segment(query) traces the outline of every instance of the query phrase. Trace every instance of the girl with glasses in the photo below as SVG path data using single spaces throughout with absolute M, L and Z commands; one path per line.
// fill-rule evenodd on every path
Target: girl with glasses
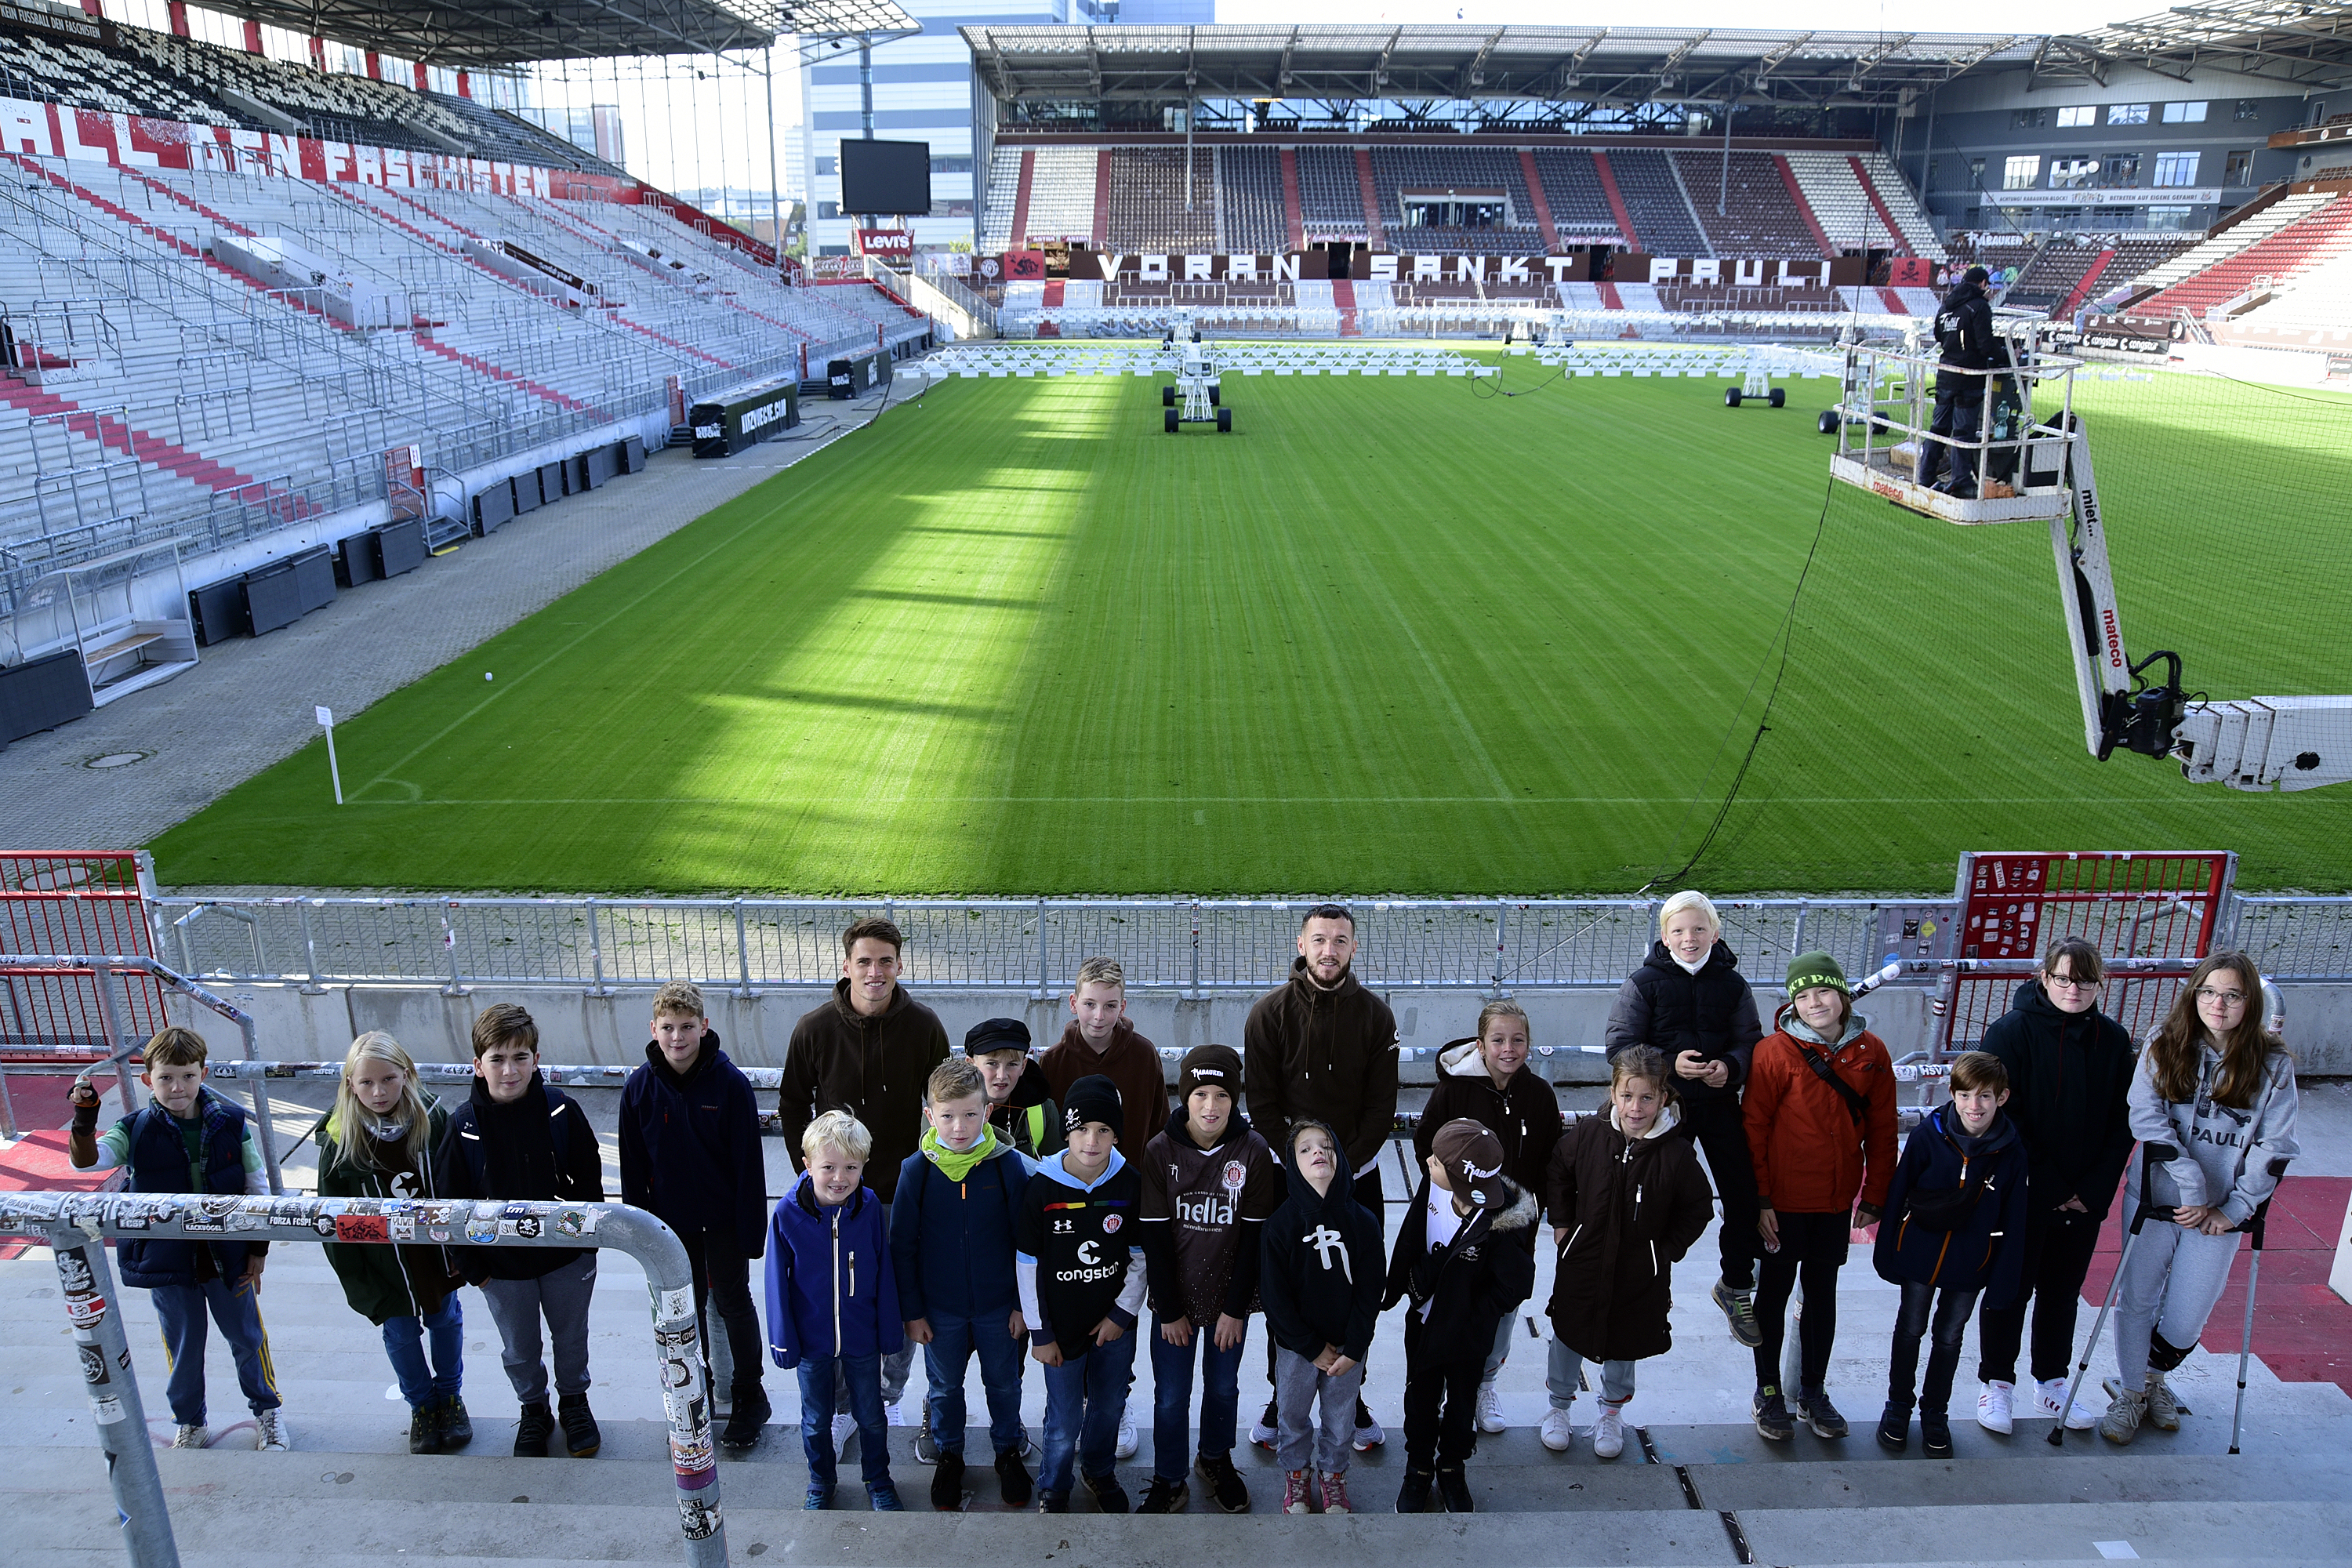
M 2293 1059 L 2279 1038 L 2263 1026 L 2263 982 L 2250 957 L 2224 951 L 2201 962 L 2141 1057 L 2129 1090 L 2130 1130 L 2145 1144 L 2166 1143 L 2180 1152 L 2156 1167 L 2151 1201 L 2169 1210 L 2171 1224 L 2153 1217 L 2134 1247 L 2122 1279 L 2116 1313 L 2118 1382 L 2099 1431 L 2118 1446 L 2131 1442 L 2144 1419 L 2164 1430 L 2178 1429 L 2179 1412 L 2163 1376 L 2193 1349 L 2224 1288 L 2243 1226 L 2274 1190 L 2286 1163 L 2300 1152 L 2294 1135 L 2297 1099 Z

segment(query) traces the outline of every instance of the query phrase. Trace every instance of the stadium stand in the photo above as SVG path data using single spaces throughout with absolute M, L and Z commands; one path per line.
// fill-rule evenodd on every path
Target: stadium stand
M 2162 320 L 2182 310 L 2200 319 L 2240 300 L 2259 280 L 2284 281 L 2352 253 L 2352 198 L 2337 195 L 2214 265 L 2198 270 L 2131 307 L 2133 314 Z
M 1213 149 L 1194 149 L 1189 158 L 1183 148 L 1109 148 L 1108 246 L 1116 251 L 1214 253 L 1223 250 L 1218 233 L 1219 195 L 1215 186 L 1215 161 Z
M 1521 164 L 1515 152 L 1501 147 L 1374 147 L 1369 153 L 1381 219 L 1393 249 L 1449 254 L 1524 254 L 1545 247 Z M 1506 206 L 1503 223 L 1488 228 L 1407 224 L 1403 195 L 1407 192 L 1501 192 Z
M 1352 152 L 1334 147 L 1299 147 L 1297 157 L 1303 224 L 1307 238 L 1360 238 L 1367 234 L 1367 220 Z
M 1276 149 L 1257 147 L 1222 147 L 1216 150 L 1218 198 L 1222 205 L 1224 245 L 1233 251 L 1270 254 L 1290 248 L 1279 153 Z
M 1557 236 L 1562 244 L 1588 243 L 1629 244 L 1612 208 L 1592 154 L 1583 149 L 1536 148 L 1531 154 Z
M 1018 148 L 999 145 L 992 151 L 986 176 L 987 205 L 979 241 L 980 251 L 993 255 L 1010 247 L 1024 153 Z
M 1696 153 L 1677 151 L 1671 155 L 1714 255 L 1732 257 L 1820 257 L 1825 248 L 1782 174 L 1776 155 L 1749 151 Z M 1717 212 L 1718 196 L 1724 211 Z
M 2352 341 L 2352 256 L 2338 255 L 2336 258 L 2307 268 L 2273 297 L 2231 320 L 2224 330 L 2229 340 L 2239 342 L 2331 349 L 2341 353 Z
M 1714 256 L 1668 153 L 1648 149 L 1611 149 L 1602 154 L 1635 233 L 1629 237 L 1635 249 L 1653 256 Z
M 2323 192 L 2284 195 L 2271 205 L 2221 228 L 2200 242 L 2164 260 L 2130 279 L 2135 290 L 2156 290 L 2168 287 L 2246 249 L 2326 205 L 2331 198 Z
M 1088 240 L 1094 236 L 1098 152 L 1095 147 L 1045 146 L 1025 154 L 1031 161 L 1029 198 L 1023 232 L 1031 245 L 1048 238 Z

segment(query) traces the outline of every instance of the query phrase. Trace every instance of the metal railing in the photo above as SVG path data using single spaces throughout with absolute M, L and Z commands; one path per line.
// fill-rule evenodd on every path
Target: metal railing
M 570 986 L 595 994 L 684 977 L 748 994 L 768 987 L 829 986 L 839 974 L 839 931 L 863 915 L 887 915 L 907 933 L 907 977 L 912 984 L 1058 993 L 1085 957 L 1106 952 L 1121 960 L 1130 985 L 1197 994 L 1264 989 L 1288 973 L 1302 912 L 1315 900 L 870 900 L 279 897 L 173 898 L 155 901 L 162 940 L 184 971 L 210 979 L 296 984 L 434 983 L 453 993 L 478 984 Z M 1616 986 L 1646 955 L 1654 931 L 1655 900 L 1355 900 L 1360 978 L 1382 989 L 1443 988 L 1499 990 Z M 1799 952 L 1825 948 L 1852 967 L 1874 968 L 1890 950 L 1922 958 L 1949 926 L 1949 900 L 1729 900 L 1718 901 L 1727 939 L 1752 973 L 1768 974 Z
M 1087 955 L 1119 958 L 1131 986 L 1197 994 L 1262 990 L 1288 973 L 1302 913 L 1315 900 L 890 900 L 275 897 L 158 898 L 158 940 L 184 973 L 204 980 L 302 984 L 434 984 L 453 994 L 477 984 L 577 987 L 596 995 L 684 977 L 747 995 L 764 988 L 829 986 L 839 974 L 838 931 L 864 915 L 886 915 L 904 930 L 909 984 L 1059 994 Z M 1366 984 L 1384 990 L 1465 989 L 1496 992 L 1614 987 L 1647 956 L 1659 904 L 1654 900 L 1349 900 L 1360 936 L 1355 971 Z M 1954 900 L 1887 898 L 1717 900 L 1726 936 L 1748 974 L 1769 977 L 1797 952 L 1823 949 L 1856 974 L 1888 961 L 1953 960 Z M 2213 944 L 2243 946 L 2270 978 L 2293 984 L 2352 980 L 2352 898 L 2231 895 L 2218 921 Z
M 177 1568 L 179 1557 L 103 1239 L 223 1241 L 234 1237 L 366 1245 L 425 1244 L 622 1250 L 638 1260 L 646 1273 L 686 1562 L 694 1568 L 713 1568 L 728 1562 L 704 1362 L 688 1258 L 676 1234 L 652 1215 L 625 1205 L 415 1199 L 331 1199 L 37 1192 L 0 1194 L 0 1235 L 31 1237 L 50 1246 L 132 1568 Z
M 143 973 L 237 1026 L 245 1058 L 249 1062 L 257 1057 L 257 1026 L 250 1015 L 153 959 L 137 955 L 0 954 L 0 1003 L 5 1003 L 13 1048 L 73 1053 L 76 1062 L 84 1061 L 82 1041 L 44 1040 L 27 1023 L 17 983 L 24 976 L 88 975 L 94 981 L 103 1032 L 95 1061 L 114 1065 L 121 1106 L 126 1116 L 137 1110 L 131 1085 L 133 1075 L 126 1066 L 147 1043 L 143 1031 L 129 1026 L 116 993 L 120 976 Z M 272 1194 L 285 1191 L 276 1149 L 268 1095 L 257 1089 L 252 1096 L 252 1110 L 268 1184 Z M 0 1117 L 10 1138 L 19 1135 L 4 1071 L 0 1073 Z

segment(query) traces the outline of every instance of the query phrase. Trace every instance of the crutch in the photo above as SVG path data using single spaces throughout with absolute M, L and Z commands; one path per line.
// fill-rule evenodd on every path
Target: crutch
M 2242 1348 L 2238 1372 L 2237 1389 L 2229 1454 L 2239 1454 L 2256 1290 L 2264 1240 L 2267 1213 L 2272 1200 L 2266 1197 L 2242 1228 L 2252 1240 L 2247 1296 L 2242 1336 Z M 2288 1162 L 2276 1159 L 2271 1163 L 2270 1173 L 2274 1181 L 2283 1177 Z
M 2169 1144 L 2151 1143 L 2141 1145 L 2142 1178 L 2138 1205 L 2130 1221 L 2116 1270 L 2093 1333 L 2085 1346 L 2047 1442 L 2063 1447 L 2067 1421 L 2105 1324 L 2118 1299 L 2129 1257 L 2146 1222 L 2151 1217 L 2160 1217 L 2168 1222 L 2173 1217 L 2170 1206 L 2158 1211 L 2153 1202 L 2152 1182 L 2156 1165 L 2179 1158 L 2179 1151 Z

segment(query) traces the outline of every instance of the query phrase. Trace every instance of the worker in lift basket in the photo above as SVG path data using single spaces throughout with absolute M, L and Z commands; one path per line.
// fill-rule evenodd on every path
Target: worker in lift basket
M 1940 353 L 1930 437 L 1923 446 L 1917 481 L 1958 499 L 1976 499 L 1978 454 L 1969 446 L 1979 438 L 1985 402 L 1985 374 L 2000 358 L 1993 331 L 1986 268 L 1971 266 L 1939 305 L 1933 325 Z M 1937 482 L 1948 459 L 1952 474 L 1945 483 Z

